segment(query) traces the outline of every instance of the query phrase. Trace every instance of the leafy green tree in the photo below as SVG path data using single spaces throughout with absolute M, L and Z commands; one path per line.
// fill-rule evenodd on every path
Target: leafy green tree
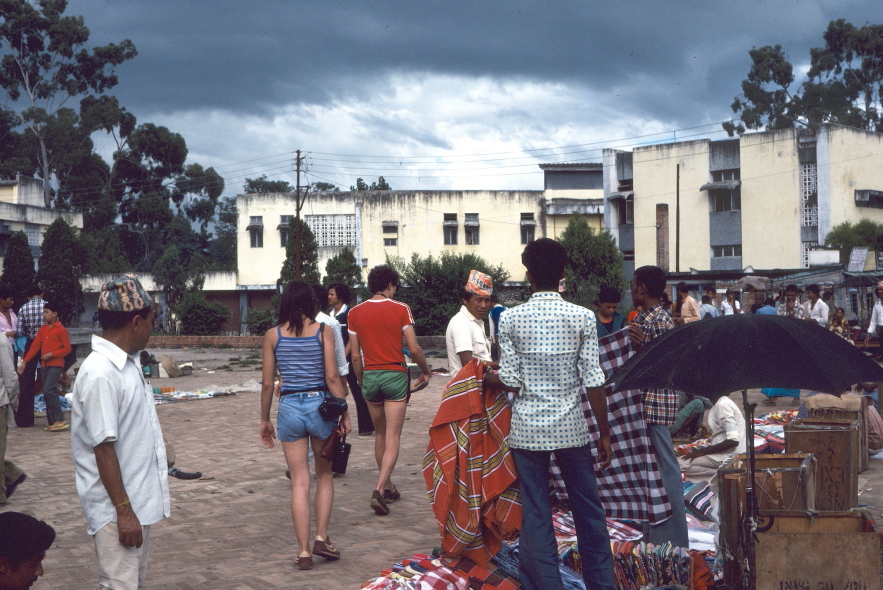
M 256 179 L 245 178 L 244 192 L 248 194 L 261 193 L 283 193 L 294 192 L 295 188 L 286 181 L 279 180 L 275 181 L 268 180 L 267 175 L 263 175 Z
M 281 271 L 280 279 L 283 285 L 295 280 L 301 280 L 311 284 L 320 284 L 320 274 L 318 268 L 318 246 L 314 234 L 305 221 L 300 220 L 301 228 L 301 275 L 296 277 L 295 268 L 296 237 L 297 219 L 293 216 L 289 224 L 288 240 L 286 246 L 286 258 Z
M 42 286 L 45 299 L 59 306 L 59 318 L 64 326 L 79 327 L 79 317 L 83 310 L 83 296 L 80 280 L 82 274 L 82 262 L 85 256 L 80 242 L 73 228 L 62 218 L 57 218 L 47 229 L 44 235 L 36 281 Z
M 338 191 L 339 187 L 333 183 L 321 182 L 315 182 L 310 185 L 313 192 L 317 192 L 332 191 Z
M 83 274 L 122 273 L 130 271 L 132 267 L 125 253 L 120 236 L 121 232 L 115 227 L 111 226 L 89 233 L 80 233 L 79 240 L 84 257 L 82 261 Z
M 62 16 L 67 7 L 67 0 L 41 0 L 36 3 L 20 0 L 3 1 L 0 23 L 0 47 L 4 51 L 0 65 L 0 84 L 6 91 L 11 101 L 4 108 L 12 111 L 38 141 L 39 149 L 37 156 L 44 185 L 44 203 L 48 208 L 51 203 L 50 185 L 55 169 L 55 163 L 50 155 L 47 136 L 67 101 L 74 97 L 92 92 L 99 94 L 115 86 L 118 81 L 113 69 L 137 54 L 134 44 L 129 40 L 89 49 L 89 30 L 80 16 Z
M 840 263 L 846 265 L 849 261 L 851 252 L 853 247 L 866 247 L 878 251 L 883 250 L 883 224 L 867 219 L 863 219 L 853 224 L 847 221 L 833 227 L 824 240 L 826 245 L 835 247 L 840 250 Z
M 182 251 L 174 244 L 169 244 L 153 267 L 153 278 L 157 285 L 161 286 L 165 295 L 166 303 L 169 310 L 180 317 L 181 305 L 188 293 L 198 293 L 203 287 L 205 278 L 204 274 L 205 262 L 203 257 L 197 253 L 188 258 L 182 257 Z
M 366 184 L 362 178 L 358 178 L 355 186 L 350 186 L 350 191 L 361 191 L 392 190 L 389 184 L 385 180 L 383 176 L 380 176 L 377 182 L 373 182 L 370 186 Z
M 214 239 L 208 245 L 210 270 L 236 270 L 237 266 L 237 209 L 235 197 L 225 197 L 220 199 L 218 206 L 217 221 L 214 227 Z
M 344 284 L 349 287 L 354 288 L 362 282 L 362 271 L 351 249 L 346 248 L 338 254 L 327 261 L 325 268 L 325 285 L 336 284 Z
M 565 249 L 570 260 L 566 273 L 566 299 L 590 309 L 601 287 L 609 286 L 619 289 L 622 293 L 626 287 L 623 272 L 623 258 L 612 236 L 607 232 L 597 232 L 591 228 L 585 218 L 577 213 L 570 217 L 567 227 L 558 239 Z
M 795 87 L 794 69 L 781 45 L 754 48 L 748 52 L 752 63 L 747 78 L 741 83 L 742 93 L 734 99 L 731 108 L 741 118 L 739 122 L 727 122 L 722 126 L 731 136 L 735 133 L 743 134 L 747 129 L 781 129 L 802 126 L 812 127 L 824 123 L 833 123 L 875 131 L 883 131 L 880 102 L 883 91 L 883 25 L 867 24 L 859 29 L 842 19 L 830 22 L 823 36 L 825 47 L 810 49 L 810 67 L 805 81 Z
M 401 284 L 396 297 L 410 306 L 415 319 L 415 330 L 417 335 L 437 335 L 444 334 L 449 321 L 458 311 L 462 303 L 460 295 L 466 283 L 470 271 L 474 269 L 490 275 L 495 285 L 499 286 L 509 278 L 508 272 L 501 266 L 492 266 L 482 258 L 472 253 L 456 254 L 446 252 L 438 257 L 428 256 L 423 258 L 415 252 L 409 261 L 398 258 L 386 260 L 400 273 Z
M 19 231 L 10 237 L 3 262 L 2 275 L 0 275 L 0 288 L 9 288 L 14 295 L 14 308 L 16 312 L 27 300 L 27 292 L 35 282 L 36 276 L 34 261 L 27 238 L 23 232 Z

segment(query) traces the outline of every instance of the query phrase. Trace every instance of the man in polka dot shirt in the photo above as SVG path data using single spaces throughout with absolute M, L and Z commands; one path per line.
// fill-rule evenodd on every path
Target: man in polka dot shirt
M 548 489 L 550 456 L 553 451 L 561 469 L 575 522 L 586 589 L 615 589 L 612 557 L 604 510 L 598 496 L 588 424 L 581 407 L 580 390 L 584 385 L 601 436 L 597 442 L 599 469 L 609 467 L 611 454 L 606 400 L 603 389 L 604 375 L 599 365 L 596 318 L 591 310 L 564 301 L 557 291 L 568 261 L 563 246 L 554 240 L 543 238 L 528 244 L 522 255 L 532 293 L 528 302 L 507 311 L 500 319 L 499 342 L 501 354 L 499 375 L 486 374 L 484 384 L 514 392 L 509 443 L 515 459 L 522 499 L 523 517 L 519 545 L 521 583 L 525 590 L 563 589 L 551 516 L 551 503 Z

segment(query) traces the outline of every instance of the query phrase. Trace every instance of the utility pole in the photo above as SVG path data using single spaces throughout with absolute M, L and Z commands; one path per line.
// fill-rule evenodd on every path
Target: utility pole
M 309 185 L 302 187 L 300 184 L 300 176 L 302 164 L 304 159 L 301 155 L 301 150 L 296 150 L 296 158 L 295 162 L 296 168 L 296 205 L 295 218 L 296 222 L 295 233 L 295 254 L 294 275 L 296 279 L 301 279 L 302 259 L 302 234 L 300 213 L 302 208 L 306 201 L 309 191 Z M 301 189 L 304 189 L 303 199 L 301 199 Z

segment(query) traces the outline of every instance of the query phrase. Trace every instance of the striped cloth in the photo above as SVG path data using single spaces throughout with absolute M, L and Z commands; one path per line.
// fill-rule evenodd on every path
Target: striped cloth
M 508 440 L 511 415 L 505 392 L 498 390 L 482 390 L 481 381 L 484 369 L 476 360 L 462 368 L 446 387 L 438 410 L 429 432 L 430 440 L 422 466 L 430 501 L 438 524 L 444 550 L 448 556 L 465 556 L 481 566 L 487 566 L 490 560 L 501 548 L 504 527 L 520 528 L 522 515 L 514 458 L 509 451 Z
M 654 524 L 662 522 L 671 516 L 672 510 L 663 486 L 649 438 L 644 418 L 641 391 L 633 390 L 608 395 L 608 420 L 611 434 L 612 460 L 609 468 L 596 474 L 599 496 L 609 518 L 626 520 L 647 521 Z M 606 375 L 612 374 L 632 355 L 627 328 L 599 339 L 600 365 Z M 553 454 L 551 465 L 551 483 L 553 499 L 566 504 L 569 500 L 560 471 Z M 582 406 L 589 424 L 593 444 L 599 435 L 585 392 L 582 393 Z

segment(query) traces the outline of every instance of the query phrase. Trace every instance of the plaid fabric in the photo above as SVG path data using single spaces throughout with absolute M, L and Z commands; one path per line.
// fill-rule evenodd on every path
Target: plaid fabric
M 501 548 L 503 527 L 520 528 L 522 515 L 514 458 L 509 451 L 508 440 L 511 415 L 505 392 L 498 390 L 482 390 L 481 381 L 484 369 L 476 360 L 462 368 L 445 389 L 439 408 L 429 431 L 430 441 L 422 465 L 423 474 L 442 540 L 442 547 L 449 556 L 465 556 L 484 567 Z
M 446 566 L 458 574 L 464 574 L 468 579 L 468 587 L 472 590 L 516 590 L 522 587 L 520 583 L 509 576 L 502 569 L 491 564 L 491 569 L 486 568 L 479 565 L 465 557 L 460 557 L 448 562 Z
M 646 521 L 656 524 L 670 518 L 672 511 L 658 469 L 645 424 L 641 392 L 633 390 L 611 394 L 607 400 L 612 452 L 612 460 L 609 468 L 596 474 L 599 495 L 608 517 L 615 519 Z M 600 364 L 606 375 L 618 369 L 632 354 L 627 327 L 599 340 Z M 551 465 L 551 484 L 553 498 L 564 503 L 569 501 L 561 474 L 553 454 Z M 582 397 L 582 407 L 589 425 L 592 441 L 597 440 L 599 434 L 584 391 Z
M 562 508 L 558 507 L 553 509 L 553 528 L 560 551 L 562 544 L 577 542 L 575 525 L 572 512 Z M 611 518 L 606 518 L 606 524 L 611 541 L 627 541 L 641 539 L 643 535 L 643 531 L 637 530 L 632 527 Z
M 20 335 L 24 336 L 28 339 L 34 339 L 37 333 L 44 323 L 43 312 L 44 300 L 38 296 L 35 296 L 20 309 L 18 316 L 18 328 Z
M 678 410 L 678 395 L 675 391 L 667 389 L 657 389 L 653 390 L 641 390 L 645 413 L 645 419 L 648 424 L 656 424 L 671 425 L 675 423 Z M 660 304 L 648 310 L 641 313 L 636 321 L 644 333 L 644 345 L 648 344 L 653 340 L 675 327 L 669 312 Z

